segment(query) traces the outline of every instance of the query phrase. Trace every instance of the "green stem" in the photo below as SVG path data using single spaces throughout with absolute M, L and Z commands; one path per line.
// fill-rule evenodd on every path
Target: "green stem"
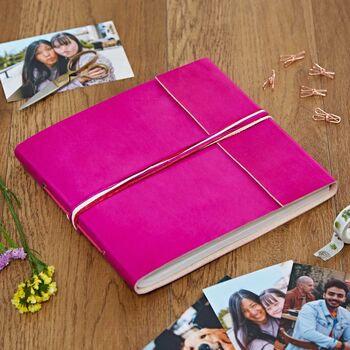
M 19 239 L 22 246 L 27 254 L 29 262 L 30 262 L 33 272 L 38 273 L 44 270 L 47 266 L 45 263 L 38 259 L 29 247 L 24 231 L 23 227 L 16 212 L 15 206 L 20 207 L 20 203 L 15 194 L 8 189 L 0 177 L 0 190 L 2 193 L 12 218 L 13 218 L 17 231 L 19 235 Z
M 4 245 L 4 244 L 0 242 L 0 254 L 5 253 L 3 252 L 7 251 L 7 249 Z
M 11 238 L 9 233 L 8 232 L 5 228 L 3 223 L 0 220 L 0 235 L 2 235 L 4 237 L 9 248 L 18 248 L 18 247 L 15 241 Z

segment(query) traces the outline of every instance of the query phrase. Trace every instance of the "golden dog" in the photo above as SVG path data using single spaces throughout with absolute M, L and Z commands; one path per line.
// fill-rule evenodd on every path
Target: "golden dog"
M 191 334 L 185 341 L 183 350 L 235 350 L 226 333 L 224 329 L 214 329 L 204 328 Z

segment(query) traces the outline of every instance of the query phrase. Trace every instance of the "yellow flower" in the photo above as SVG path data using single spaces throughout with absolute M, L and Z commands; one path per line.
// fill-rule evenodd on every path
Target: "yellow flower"
M 41 308 L 42 307 L 40 303 L 32 305 L 30 305 L 28 307 L 28 311 L 32 312 L 33 313 L 39 311 Z
M 57 291 L 57 289 L 56 282 L 52 282 L 49 286 L 48 293 L 50 295 L 54 295 Z
M 39 288 L 40 283 L 42 282 L 40 278 L 39 280 L 39 277 L 35 274 L 33 277 L 33 281 L 32 285 L 34 289 L 38 290 Z
M 47 293 L 42 293 L 42 300 L 45 301 L 49 300 L 50 299 L 50 295 Z
M 50 277 L 52 277 L 54 273 L 55 269 L 54 266 L 50 265 L 52 266 L 48 266 L 47 269 L 47 275 Z
M 11 301 L 11 303 L 17 307 L 18 306 L 20 302 L 19 299 L 18 299 L 14 297 Z
M 57 292 L 57 287 L 56 282 L 53 282 L 52 279 L 54 272 L 54 266 L 49 266 L 45 269 L 38 274 L 40 275 L 35 274 L 29 279 L 19 284 L 17 290 L 12 298 L 11 303 L 17 308 L 20 313 L 32 312 L 33 313 L 38 311 L 42 308 L 42 303 L 49 300 L 51 296 Z
M 27 302 L 33 304 L 37 303 L 37 301 L 34 295 L 30 295 L 27 299 Z
M 25 292 L 23 288 L 21 288 L 21 290 L 20 288 L 16 294 L 18 297 L 19 298 L 24 298 L 25 296 Z
M 50 284 L 52 280 L 52 278 L 47 275 L 46 274 L 43 270 L 42 272 L 40 272 L 39 276 L 44 283 L 45 284 Z
M 25 313 L 29 311 L 27 307 L 23 305 L 18 305 L 18 307 L 17 307 L 19 311 L 21 314 Z

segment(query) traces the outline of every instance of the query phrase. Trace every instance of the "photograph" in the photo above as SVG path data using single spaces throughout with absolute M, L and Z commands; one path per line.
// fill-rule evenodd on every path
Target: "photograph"
M 203 291 L 218 318 L 225 329 L 231 341 L 236 349 L 247 350 L 273 350 L 277 338 L 284 302 L 285 295 L 288 285 L 293 262 L 289 261 L 268 267 L 246 275 L 241 276 L 205 289 Z
M 222 327 L 220 322 L 213 311 L 204 295 L 199 300 L 183 313 L 180 318 L 147 345 L 143 350 L 204 350 L 235 350 L 225 331 Z M 229 280 L 231 278 L 226 276 L 219 283 Z
M 0 77 L 6 99 L 10 102 L 32 97 L 39 92 L 44 90 L 49 84 L 70 71 L 82 70 L 63 86 L 59 88 L 59 92 L 133 77 L 134 75 L 114 24 L 112 20 L 94 25 L 65 30 L 0 44 Z
M 336 348 L 347 349 L 350 347 L 350 295 L 349 291 L 350 283 L 350 273 L 337 271 L 314 266 L 295 263 L 293 267 L 284 306 L 280 325 L 278 350 L 287 349 L 287 350 L 310 349 L 332 349 Z

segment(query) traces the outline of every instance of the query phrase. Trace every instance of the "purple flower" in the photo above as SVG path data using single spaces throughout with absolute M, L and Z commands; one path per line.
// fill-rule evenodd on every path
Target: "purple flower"
M 10 251 L 12 258 L 12 260 L 20 259 L 23 260 L 26 258 L 26 254 L 23 248 L 17 248 L 10 250 Z
M 10 257 L 8 253 L 8 251 L 4 252 L 4 253 L 0 255 L 0 271 L 6 267 L 9 263 L 10 261 Z
M 6 251 L 2 254 L 0 256 L 0 271 L 6 267 L 10 262 L 11 260 L 15 260 L 20 259 L 22 260 L 26 258 L 26 254 L 23 248 L 16 248 L 14 249 L 10 249 Z

